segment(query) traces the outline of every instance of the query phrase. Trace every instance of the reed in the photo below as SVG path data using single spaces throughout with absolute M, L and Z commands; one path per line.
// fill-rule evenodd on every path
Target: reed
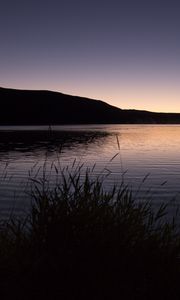
M 5 299 L 37 299 L 41 297 L 45 299 L 109 299 L 113 298 L 120 299 L 179 299 L 180 295 L 179 281 L 180 269 L 179 263 L 180 247 L 179 231 L 174 218 L 170 221 L 165 218 L 167 211 L 167 205 L 162 204 L 156 211 L 152 209 L 151 202 L 145 200 L 141 202 L 134 199 L 130 190 L 123 182 L 119 186 L 115 186 L 109 191 L 104 190 L 103 178 L 93 178 L 90 170 L 86 170 L 85 174 L 82 174 L 82 169 L 79 165 L 71 171 L 67 168 L 61 169 L 54 166 L 58 179 L 55 186 L 51 186 L 45 172 L 41 178 L 37 176 L 31 179 L 32 187 L 31 191 L 32 201 L 30 212 L 25 218 L 13 218 L 1 224 L 0 237 L 0 273 L 1 279 L 0 287 Z

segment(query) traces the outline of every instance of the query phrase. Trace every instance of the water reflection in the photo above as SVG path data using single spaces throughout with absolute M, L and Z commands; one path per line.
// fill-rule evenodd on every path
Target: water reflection
M 60 148 L 68 148 L 75 144 L 82 144 L 86 145 L 90 143 L 94 143 L 98 139 L 105 138 L 108 134 L 108 132 L 100 132 L 96 131 L 92 132 L 88 131 L 80 132 L 82 131 L 57 131 L 47 130 L 41 131 L 37 130 L 15 131 L 4 130 L 0 132 L 0 153 L 6 153 L 12 151 L 26 152 L 39 150 L 43 149 L 50 150 L 56 150 Z
M 106 181 L 105 188 L 109 189 L 115 184 L 121 183 L 122 178 L 131 187 L 134 194 L 139 198 L 143 199 L 148 197 L 153 199 L 154 203 L 158 203 L 161 201 L 168 201 L 174 197 L 176 204 L 179 200 L 180 184 L 180 125 L 111 125 L 83 125 L 79 126 L 53 126 L 52 130 L 48 130 L 48 127 L 22 127 L 18 128 L 6 127 L 1 128 L 0 133 L 0 172 L 3 174 L 5 168 L 8 175 L 5 180 L 1 174 L 0 183 L 0 205 L 1 211 L 8 211 L 16 199 L 17 206 L 17 210 L 27 205 L 26 197 L 24 195 L 24 187 L 28 177 L 28 172 L 32 169 L 35 164 L 37 168 L 42 167 L 46 159 L 47 161 L 47 170 L 54 163 L 55 165 L 60 158 L 61 166 L 72 165 L 75 158 L 80 162 L 84 163 L 84 167 L 91 167 L 96 163 L 94 172 L 94 176 L 98 175 L 103 172 L 110 171 Z M 119 140 L 120 150 L 117 144 L 117 135 Z M 146 176 L 146 180 L 142 179 Z

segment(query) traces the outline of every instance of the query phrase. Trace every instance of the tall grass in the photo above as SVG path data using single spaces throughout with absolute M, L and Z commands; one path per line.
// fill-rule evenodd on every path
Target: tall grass
M 51 186 L 45 175 L 41 178 L 31 178 L 32 186 L 31 194 L 32 198 L 30 213 L 23 219 L 14 218 L 1 224 L 0 237 L 0 289 L 4 295 L 4 299 L 37 299 L 41 297 L 45 299 L 168 299 L 179 299 L 180 295 L 179 281 L 180 271 L 179 261 L 180 247 L 179 231 L 175 223 L 175 218 L 168 222 L 164 217 L 167 211 L 167 206 L 163 204 L 154 212 L 149 201 L 135 201 L 129 188 L 123 183 L 119 186 L 115 186 L 108 192 L 104 190 L 102 178 L 91 178 L 89 169 L 82 177 L 80 165 L 73 172 L 68 169 L 55 169 L 59 179 L 55 186 Z

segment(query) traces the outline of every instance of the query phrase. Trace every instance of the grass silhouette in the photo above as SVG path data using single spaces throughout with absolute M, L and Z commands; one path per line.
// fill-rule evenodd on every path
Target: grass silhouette
M 1 224 L 0 237 L 0 287 L 2 299 L 63 299 L 173 299 L 179 299 L 180 295 L 179 281 L 180 269 L 179 265 L 180 243 L 179 232 L 174 219 L 168 222 L 165 218 L 168 206 L 163 204 L 154 212 L 149 201 L 135 201 L 129 188 L 122 183 L 118 186 L 114 186 L 111 191 L 105 191 L 102 178 L 92 178 L 89 169 L 81 176 L 81 166 L 72 171 L 67 168 L 61 170 L 55 167 L 59 179 L 55 186 L 51 186 L 45 173 L 41 178 L 31 178 L 32 184 L 31 194 L 33 199 L 30 212 L 25 218 L 13 218 Z

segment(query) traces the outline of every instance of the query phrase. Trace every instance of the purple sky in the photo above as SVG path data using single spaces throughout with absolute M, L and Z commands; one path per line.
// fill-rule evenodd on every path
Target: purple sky
M 60 91 L 66 93 L 100 99 L 122 108 L 132 108 L 156 111 L 163 111 L 180 112 L 180 1 L 169 1 L 109 0 L 93 0 L 89 1 L 83 0 L 62 0 L 56 1 L 28 0 L 1 0 L 0 17 L 0 86 L 24 89 L 44 89 Z

